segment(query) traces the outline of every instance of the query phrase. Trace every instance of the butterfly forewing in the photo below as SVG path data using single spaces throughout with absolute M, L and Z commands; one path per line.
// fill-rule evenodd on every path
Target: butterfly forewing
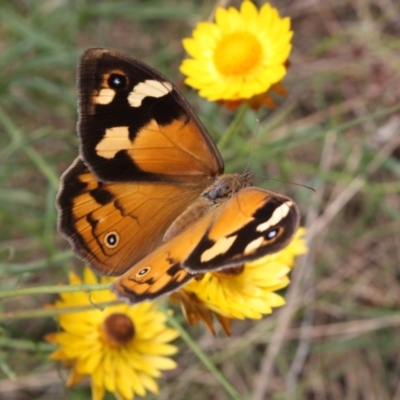
M 141 181 L 156 182 L 161 181 L 192 182 L 216 176 L 223 171 L 223 163 L 219 153 L 205 129 L 183 97 L 177 90 L 172 83 L 155 70 L 133 58 L 114 51 L 102 49 L 90 49 L 82 56 L 78 71 L 79 116 L 78 131 L 81 138 L 81 155 L 86 163 L 99 179 L 106 181 Z

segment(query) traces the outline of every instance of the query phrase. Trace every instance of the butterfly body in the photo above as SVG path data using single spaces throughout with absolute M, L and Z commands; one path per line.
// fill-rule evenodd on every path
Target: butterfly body
M 290 241 L 299 224 L 299 210 L 290 198 L 263 189 L 250 186 L 251 174 L 223 174 L 222 158 L 207 132 L 179 91 L 157 71 L 129 56 L 107 49 L 90 49 L 82 56 L 78 71 L 79 114 L 78 133 L 81 141 L 80 156 L 64 174 L 57 202 L 60 216 L 59 229 L 67 238 L 78 255 L 101 274 L 120 276 L 112 288 L 117 294 L 131 302 L 146 300 L 174 290 L 201 273 L 235 267 L 281 249 Z

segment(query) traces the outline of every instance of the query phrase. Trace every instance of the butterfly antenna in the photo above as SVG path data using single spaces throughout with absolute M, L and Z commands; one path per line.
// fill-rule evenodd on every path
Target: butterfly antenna
M 248 170 L 250 166 L 254 152 L 255 152 L 256 145 L 258 140 L 259 128 L 260 122 L 259 124 L 259 119 L 256 119 L 256 129 L 252 147 L 249 159 L 248 160 L 246 167 L 243 173 L 243 175 L 247 175 L 248 174 Z M 253 176 L 253 173 L 251 173 L 251 176 Z
M 306 185 L 293 182 L 281 180 L 282 179 L 273 178 L 269 178 L 264 176 L 256 175 L 254 176 L 256 176 L 263 179 L 276 181 L 279 182 L 287 184 L 289 184 L 305 188 L 310 190 L 314 192 L 316 192 L 316 190 L 315 189 L 311 187 Z

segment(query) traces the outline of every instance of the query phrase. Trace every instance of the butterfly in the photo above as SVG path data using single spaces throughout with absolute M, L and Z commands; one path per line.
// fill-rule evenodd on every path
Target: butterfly
M 183 96 L 173 84 L 159 72 L 135 58 L 113 50 L 92 47 L 82 55 L 78 68 L 78 106 L 79 116 L 77 131 L 80 141 L 80 155 L 63 175 L 57 200 L 59 230 L 69 241 L 76 254 L 100 274 L 118 276 L 111 289 L 121 298 L 133 303 L 151 299 L 176 290 L 199 274 L 238 267 L 268 254 L 278 252 L 290 242 L 299 225 L 299 211 L 297 205 L 288 197 L 250 185 L 251 174 L 223 174 L 223 160 L 210 136 Z

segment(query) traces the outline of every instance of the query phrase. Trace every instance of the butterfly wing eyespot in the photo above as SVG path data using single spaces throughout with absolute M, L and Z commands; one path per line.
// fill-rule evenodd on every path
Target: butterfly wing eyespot
M 127 88 L 129 83 L 128 78 L 124 75 L 120 73 L 111 73 L 108 77 L 107 82 L 108 86 L 112 89 L 119 91 L 123 90 Z
M 104 245 L 111 249 L 115 248 L 119 243 L 120 238 L 117 232 L 115 231 L 111 231 L 106 234 L 104 238 Z
M 271 230 L 266 233 L 266 237 L 269 239 L 271 239 L 275 238 L 278 234 L 278 230 L 277 229 L 273 229 Z
M 149 266 L 146 267 L 142 269 L 138 272 L 137 272 L 136 276 L 138 277 L 142 277 L 146 275 L 151 271 L 151 267 Z

